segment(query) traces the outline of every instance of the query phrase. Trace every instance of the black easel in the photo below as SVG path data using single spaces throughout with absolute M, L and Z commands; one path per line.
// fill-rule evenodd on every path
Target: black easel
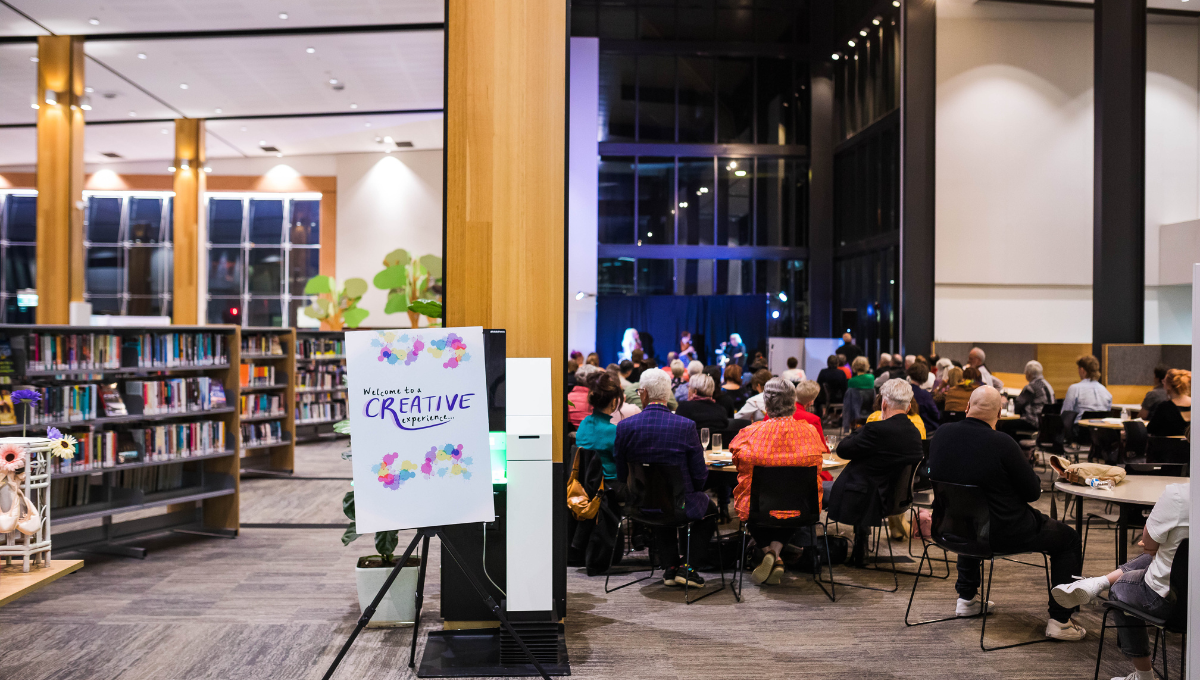
M 436 535 L 451 557 L 458 565 L 488 607 L 513 637 L 534 666 L 545 680 L 551 678 L 509 622 L 502 609 L 486 591 L 473 572 L 469 570 L 456 549 L 445 535 L 441 527 L 418 528 L 416 534 L 369 606 L 365 609 L 354 630 L 323 677 L 323 680 L 330 680 L 342 660 L 362 629 L 369 623 L 382 599 L 395 580 L 420 541 L 422 546 L 421 553 L 422 557 L 418 573 L 418 581 L 415 599 L 416 611 L 410 650 L 409 668 L 414 668 L 416 643 L 419 629 L 430 537 Z

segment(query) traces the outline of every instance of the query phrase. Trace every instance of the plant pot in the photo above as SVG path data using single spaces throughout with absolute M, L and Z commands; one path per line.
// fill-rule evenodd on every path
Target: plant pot
M 402 569 L 380 603 L 368 626 L 372 628 L 412 626 L 415 619 L 415 593 L 417 585 L 419 563 L 415 557 L 409 560 L 408 565 Z M 375 597 L 392 571 L 392 567 L 356 567 L 356 579 L 360 610 L 364 611 Z

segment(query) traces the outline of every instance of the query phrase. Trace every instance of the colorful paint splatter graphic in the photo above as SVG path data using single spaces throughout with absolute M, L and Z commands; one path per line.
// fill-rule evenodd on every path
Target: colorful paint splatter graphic
M 402 362 L 407 367 L 418 360 L 423 350 L 438 360 L 443 360 L 443 368 L 454 368 L 471 359 L 463 338 L 454 333 L 426 342 L 421 334 L 391 331 L 377 331 L 377 337 L 371 341 L 371 346 L 379 348 L 378 361 L 393 365 Z
M 383 456 L 382 462 L 373 466 L 372 471 L 385 488 L 396 490 L 406 481 L 415 478 L 418 472 L 426 479 L 460 476 L 464 479 L 471 479 L 470 467 L 474 459 L 463 455 L 463 444 L 456 445 L 448 443 L 440 449 L 434 446 L 425 454 L 423 463 L 418 464 L 408 460 L 397 463 L 399 454 L 394 452 Z

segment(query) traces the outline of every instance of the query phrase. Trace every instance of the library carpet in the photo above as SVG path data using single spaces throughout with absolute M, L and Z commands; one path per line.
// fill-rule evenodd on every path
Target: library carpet
M 32 680 L 319 679 L 359 616 L 354 576 L 355 558 L 371 551 L 367 538 L 343 548 L 338 528 L 246 528 L 234 541 L 173 534 L 140 542 L 150 550 L 146 560 L 87 555 L 84 569 L 0 609 L 0 677 Z M 1077 616 L 1090 634 L 1080 643 L 1052 643 L 988 653 L 980 652 L 978 619 L 906 629 L 902 621 L 912 579 L 902 575 L 897 594 L 840 588 L 834 604 L 804 577 L 790 574 L 782 586 L 763 590 L 747 583 L 744 602 L 736 605 L 727 591 L 685 607 L 681 592 L 651 581 L 605 595 L 603 581 L 569 568 L 567 639 L 574 677 L 660 680 L 757 676 L 773 678 L 1091 678 L 1096 649 L 1100 610 L 1087 607 Z M 350 482 L 335 480 L 243 479 L 243 523 L 315 525 L 341 522 L 340 501 Z M 1000 611 L 989 623 L 989 642 L 996 644 L 1040 637 L 1046 618 L 1040 571 L 1016 564 L 998 563 L 992 597 Z M 337 678 L 412 678 L 406 664 L 411 629 L 365 630 L 339 670 Z M 344 441 L 297 447 L 297 475 L 311 477 L 349 476 L 349 464 L 339 458 Z M 915 613 L 924 619 L 943 615 L 955 605 L 952 581 L 921 581 Z M 1111 569 L 1113 531 L 1091 532 L 1086 574 Z M 438 628 L 439 578 L 429 579 L 422 631 Z M 1109 639 L 1100 677 L 1123 676 L 1131 670 Z M 891 586 L 890 575 L 841 568 L 838 580 Z M 1178 671 L 1178 637 L 1171 636 L 1171 670 Z M 437 568 L 439 551 L 434 549 L 430 567 Z

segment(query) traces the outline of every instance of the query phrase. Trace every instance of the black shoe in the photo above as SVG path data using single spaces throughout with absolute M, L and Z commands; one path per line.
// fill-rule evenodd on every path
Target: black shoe
M 675 582 L 681 586 L 686 585 L 695 588 L 701 588 L 705 586 L 705 581 L 695 569 L 689 566 L 679 568 L 678 574 L 675 578 Z
M 664 570 L 663 581 L 664 585 L 673 587 L 682 584 L 682 582 L 678 582 L 677 579 L 678 569 L 673 567 Z

